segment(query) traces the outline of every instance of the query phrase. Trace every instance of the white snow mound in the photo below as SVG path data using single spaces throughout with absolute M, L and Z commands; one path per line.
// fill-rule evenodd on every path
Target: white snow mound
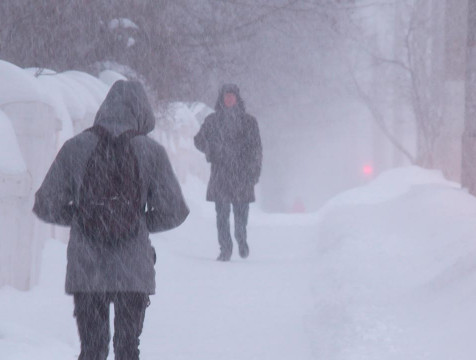
M 446 181 L 439 172 L 412 167 L 388 171 L 366 186 L 349 191 L 330 201 L 320 214 L 317 232 L 317 253 L 315 275 L 316 312 L 311 330 L 315 341 L 315 352 L 318 358 L 346 360 L 381 360 L 421 359 L 442 360 L 452 359 L 471 360 L 476 356 L 474 337 L 476 330 L 476 290 L 476 199 L 461 189 L 457 184 Z

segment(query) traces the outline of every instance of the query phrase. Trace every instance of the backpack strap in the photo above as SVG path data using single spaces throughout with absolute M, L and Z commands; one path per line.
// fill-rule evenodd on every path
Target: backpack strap
M 104 128 L 104 127 L 99 125 L 95 125 L 83 131 L 87 132 L 91 132 L 93 133 L 100 138 L 104 138 L 109 137 L 114 138 L 111 133 Z M 119 135 L 116 139 L 117 142 L 126 142 L 132 139 L 132 138 L 141 134 L 139 131 L 132 129 L 124 132 Z
M 132 129 L 124 132 L 119 135 L 117 141 L 120 142 L 127 142 L 131 140 L 133 138 L 142 134 L 139 131 Z
M 97 136 L 99 139 L 112 138 L 112 134 L 109 132 L 103 127 L 99 125 L 95 125 L 83 131 L 86 132 L 90 132 Z

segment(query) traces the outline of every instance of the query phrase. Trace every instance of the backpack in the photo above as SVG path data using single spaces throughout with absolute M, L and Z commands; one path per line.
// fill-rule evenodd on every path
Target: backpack
M 107 130 L 100 126 L 95 126 L 86 130 L 95 134 L 98 138 L 98 143 L 87 162 L 79 197 L 79 203 L 77 216 L 79 225 L 84 235 L 96 244 L 115 247 L 136 237 L 138 233 L 141 215 L 145 212 L 141 202 L 139 165 L 130 143 L 131 139 L 140 134 L 134 130 L 127 131 L 115 138 Z

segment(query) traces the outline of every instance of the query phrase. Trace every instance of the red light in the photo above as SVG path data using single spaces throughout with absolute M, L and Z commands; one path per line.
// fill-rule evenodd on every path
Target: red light
M 373 171 L 373 167 L 370 165 L 364 165 L 362 169 L 363 173 L 363 174 L 368 175 L 372 175 L 374 170 Z

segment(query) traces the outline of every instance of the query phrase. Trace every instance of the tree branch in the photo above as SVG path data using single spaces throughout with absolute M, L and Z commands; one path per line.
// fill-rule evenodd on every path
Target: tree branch
M 388 129 L 382 116 L 375 106 L 374 103 L 366 93 L 361 86 L 358 81 L 353 70 L 349 67 L 352 81 L 357 93 L 372 115 L 375 122 L 384 135 L 396 149 L 400 151 L 412 164 L 415 164 L 416 160 L 414 156 L 407 150 L 403 146 L 393 134 Z

